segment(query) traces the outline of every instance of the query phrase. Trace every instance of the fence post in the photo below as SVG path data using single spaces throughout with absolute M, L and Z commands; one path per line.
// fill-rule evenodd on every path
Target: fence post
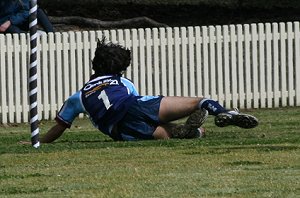
M 37 102 L 37 50 L 37 0 L 31 0 L 30 17 L 30 25 L 29 23 L 30 31 L 30 43 L 31 51 L 30 58 L 29 79 L 29 89 L 30 111 L 30 116 L 31 134 L 31 138 L 32 146 L 36 148 L 38 148 L 40 144 L 39 141 L 39 132 L 38 123 Z

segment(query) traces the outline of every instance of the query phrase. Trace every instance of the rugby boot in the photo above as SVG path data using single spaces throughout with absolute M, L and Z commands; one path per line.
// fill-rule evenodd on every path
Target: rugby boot
M 178 125 L 173 128 L 172 133 L 172 137 L 175 138 L 187 139 L 196 138 L 201 138 L 205 137 L 205 129 L 201 127 L 206 120 L 208 116 L 208 112 L 204 109 L 200 110 L 197 110 L 188 117 L 184 125 Z
M 215 122 L 216 126 L 221 127 L 225 127 L 231 125 L 237 126 L 243 128 L 248 129 L 256 127 L 258 124 L 258 119 L 255 117 L 251 115 L 247 114 L 239 113 L 238 109 L 234 109 L 233 111 L 230 111 L 223 113 L 218 114 L 215 118 Z
M 184 125 L 177 125 L 172 128 L 172 138 L 186 139 L 199 138 L 204 138 L 205 136 L 205 132 L 206 132 L 204 128 L 203 127 L 195 128 L 188 128 Z
M 198 128 L 203 125 L 206 120 L 208 117 L 208 111 L 204 109 L 201 109 L 197 110 L 189 116 L 185 123 L 185 124 L 187 127 Z

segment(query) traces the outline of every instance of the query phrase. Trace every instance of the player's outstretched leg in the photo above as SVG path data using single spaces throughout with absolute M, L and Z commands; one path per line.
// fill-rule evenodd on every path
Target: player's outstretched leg
M 247 129 L 256 127 L 258 124 L 258 119 L 252 115 L 240 113 L 239 112 L 236 108 L 235 110 L 222 113 L 218 114 L 215 118 L 215 122 L 216 126 L 221 127 L 225 127 L 231 125 L 232 125 Z

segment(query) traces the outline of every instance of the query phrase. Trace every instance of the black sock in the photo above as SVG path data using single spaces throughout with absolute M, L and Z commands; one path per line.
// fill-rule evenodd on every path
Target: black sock
M 210 115 L 214 115 L 215 116 L 221 113 L 227 112 L 227 110 L 223 107 L 216 101 L 209 99 L 204 99 L 199 103 L 199 107 L 203 109 L 206 109 Z

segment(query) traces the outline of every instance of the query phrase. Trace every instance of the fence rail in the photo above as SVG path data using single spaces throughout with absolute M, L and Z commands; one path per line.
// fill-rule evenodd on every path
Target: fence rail
M 105 36 L 108 40 L 119 43 L 132 50 L 132 65 L 125 75 L 135 83 L 141 95 L 204 96 L 216 99 L 228 108 L 234 107 L 245 108 L 272 108 L 282 106 L 300 106 L 300 41 L 299 22 L 277 23 L 213 26 L 134 29 L 53 33 L 39 36 L 38 43 L 38 110 L 41 119 L 53 119 L 66 98 L 80 88 L 88 80 L 91 73 L 91 63 L 98 38 Z M 28 114 L 29 108 L 27 91 L 29 55 L 29 35 L 23 34 L 0 34 L 0 123 L 13 123 L 28 122 Z

